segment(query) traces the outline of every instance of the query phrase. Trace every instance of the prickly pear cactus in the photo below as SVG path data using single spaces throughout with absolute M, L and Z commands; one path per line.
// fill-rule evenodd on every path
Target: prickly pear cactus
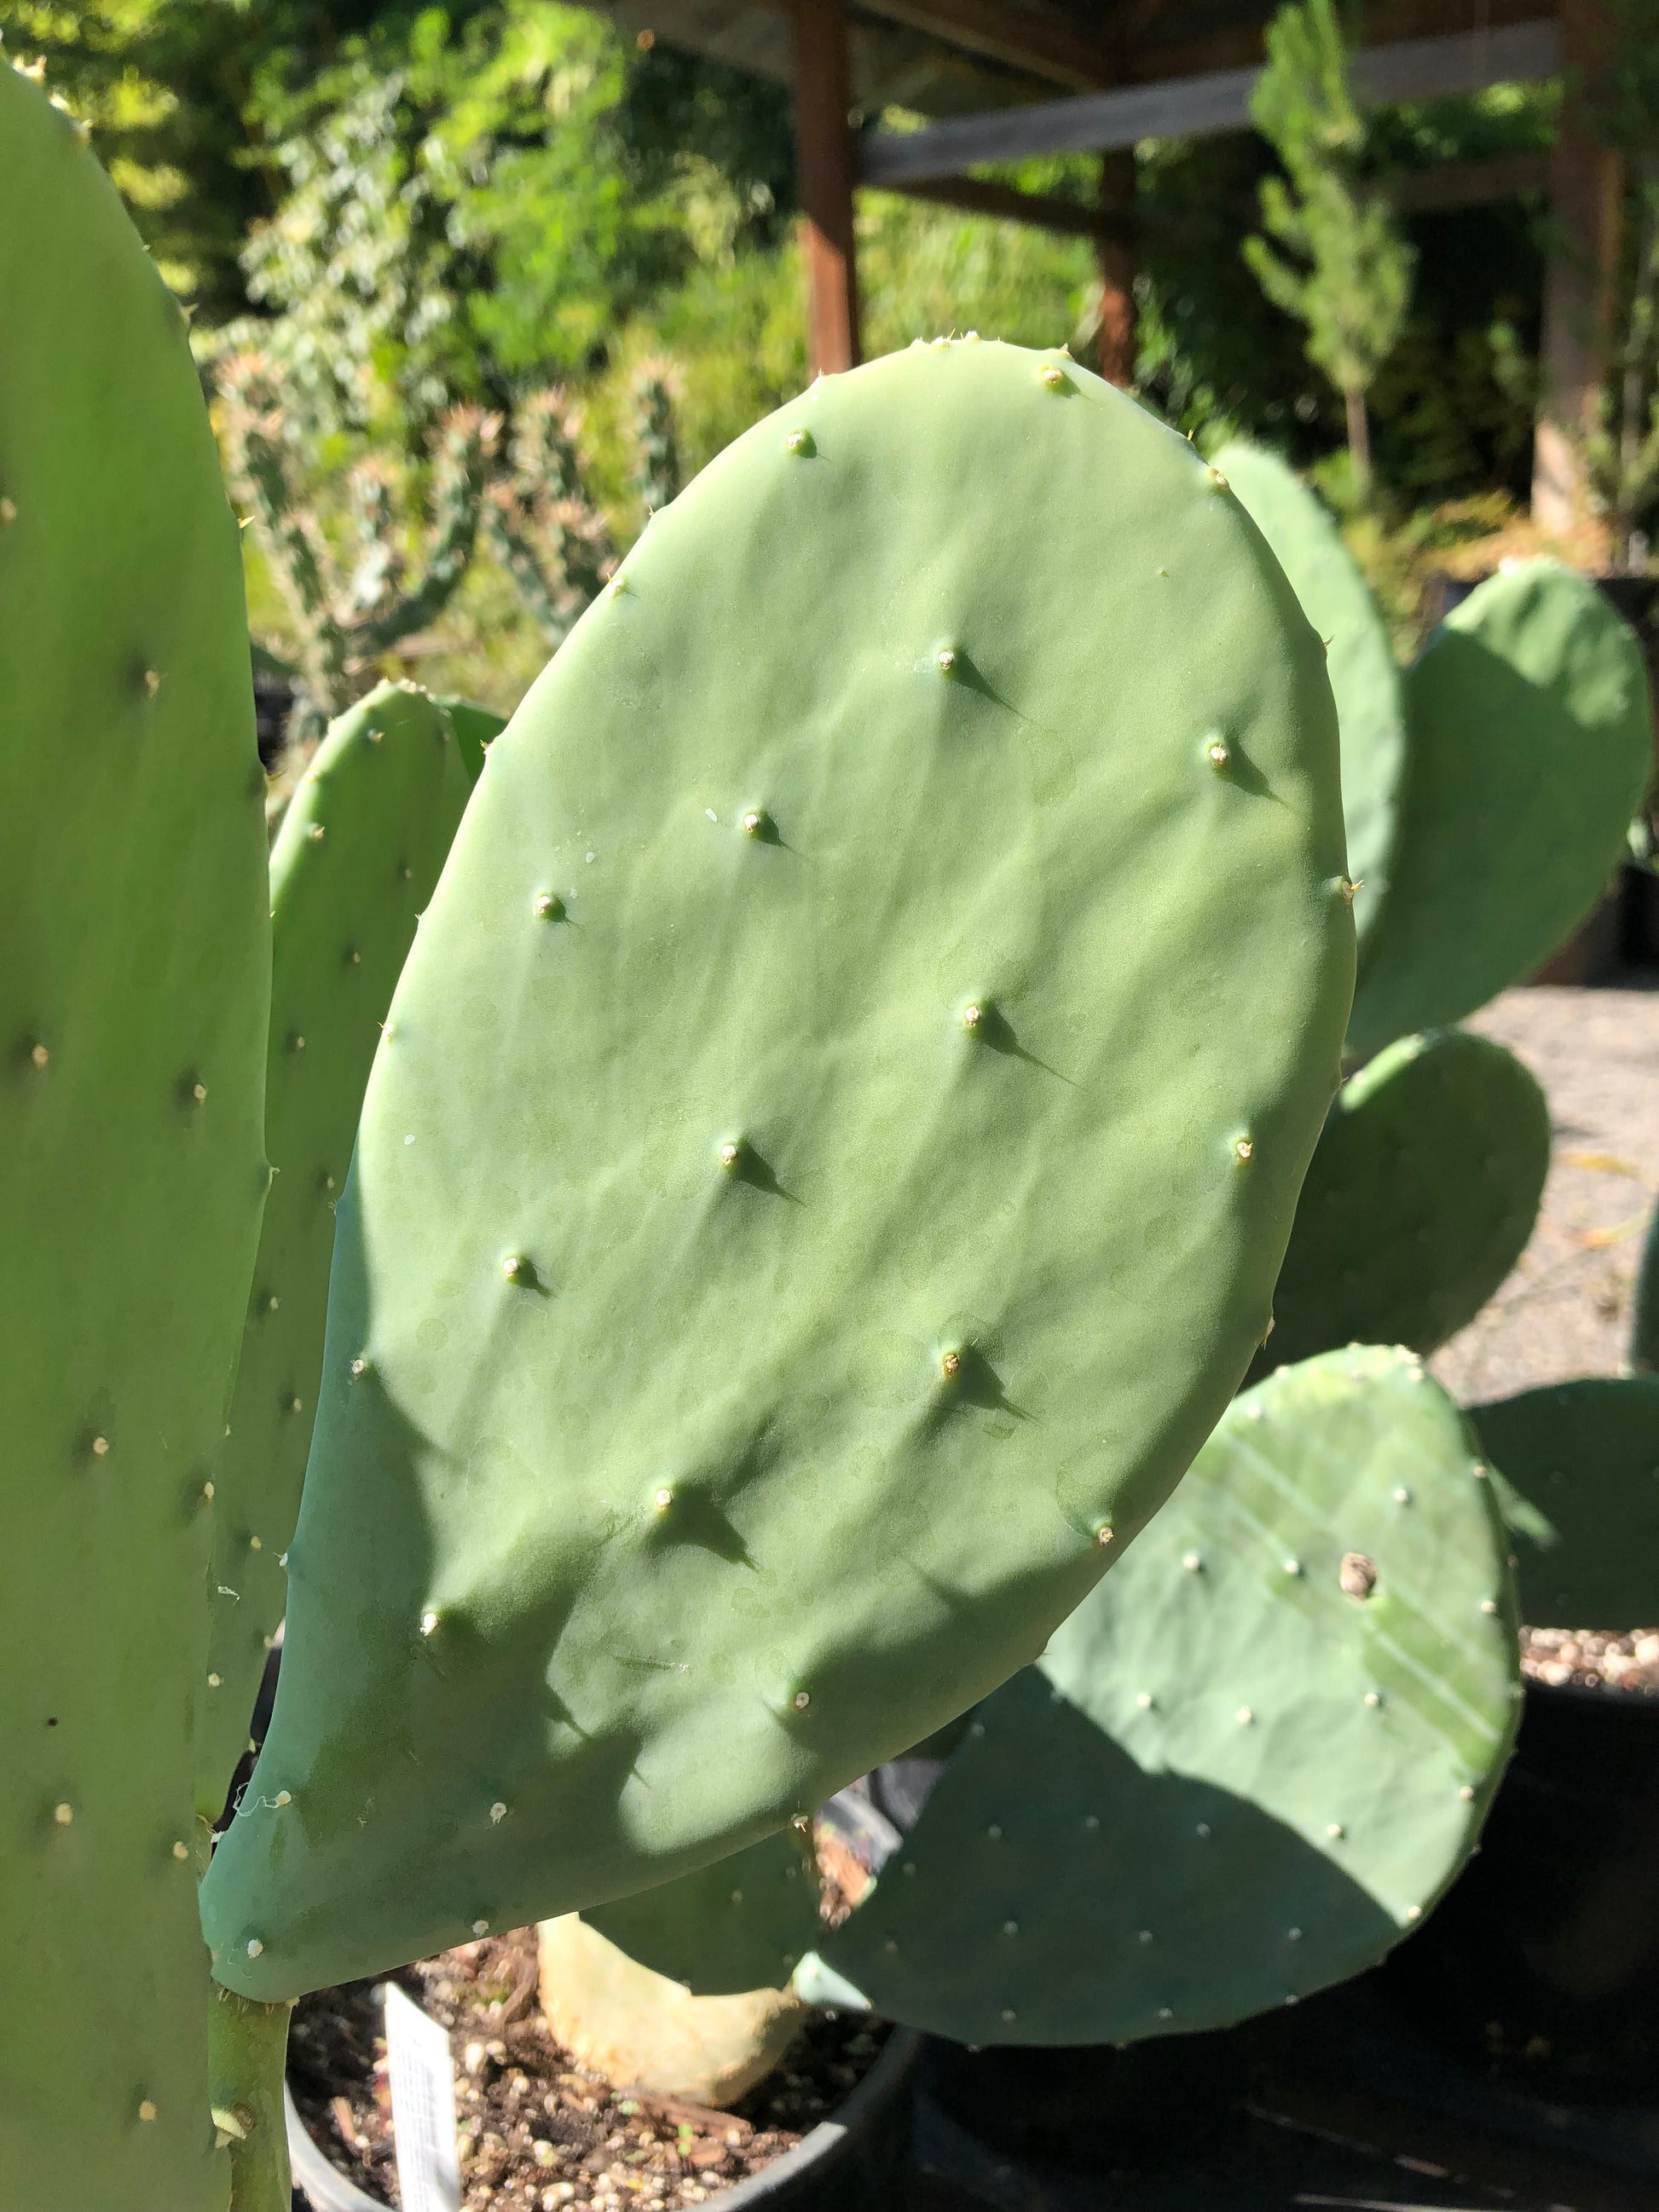
M 1644 1373 L 1659 1372 L 1659 1211 L 1656 1212 L 1648 1227 L 1635 1285 L 1628 1363 L 1632 1372 Z
M 932 1729 L 1030 1658 L 1171 1488 L 1223 1408 L 1262 1333 L 1299 1183 L 1334 1085 L 1352 960 L 1334 719 L 1321 648 L 1255 530 L 1187 444 L 1068 359 L 964 340 L 827 380 L 738 441 L 659 516 L 495 745 L 392 1006 L 337 1224 L 325 1372 L 291 1572 L 283 1681 L 262 1762 L 203 1893 L 221 1978 L 273 1997 L 666 1880 L 753 1840 Z
M 1592 906 L 1624 852 L 1626 827 L 1640 802 L 1652 765 L 1652 732 L 1644 665 L 1637 638 L 1590 582 L 1554 562 L 1532 561 L 1489 580 L 1449 615 L 1406 678 L 1411 759 L 1387 904 L 1366 942 L 1350 1033 L 1351 1048 L 1369 1054 L 1401 1035 L 1455 1022 L 1527 974 L 1560 945 Z
M 1427 1354 L 1473 1320 L 1520 1258 L 1535 1219 L 1551 1157 L 1548 1106 L 1534 1077 L 1501 1045 L 1465 1031 L 1453 1030 L 1399 1040 L 1347 1082 L 1333 1107 L 1301 1194 L 1289 1249 L 1274 1294 L 1275 1328 L 1257 1362 L 1261 1371 L 1354 1341 L 1400 1344 Z
M 1358 1347 L 1284 1370 L 1235 1402 L 1176 1493 L 1122 1564 L 1053 1637 L 1044 1658 L 987 1700 L 907 1838 L 860 1905 L 796 1974 L 800 1993 L 826 2002 L 866 2002 L 888 2017 L 975 2043 L 1120 2042 L 1219 2027 L 1304 1996 L 1372 1965 L 1425 1914 L 1467 1858 L 1510 1747 L 1519 1698 L 1516 1620 L 1502 1522 L 1456 1409 L 1408 1354 Z
M 1280 562 L 1307 616 L 1326 644 L 1328 665 L 1341 731 L 1343 799 L 1350 877 L 1356 880 L 1353 915 L 1362 948 L 1388 892 L 1407 745 L 1401 676 L 1380 610 L 1332 518 L 1314 494 L 1274 455 L 1243 442 L 1231 442 L 1214 457 Z
M 1496 1492 L 1513 1534 L 1523 1616 L 1532 1625 L 1622 1631 L 1647 1626 L 1659 1617 L 1659 1377 L 1592 1378 L 1551 1386 L 1476 1408 L 1471 1417 L 1494 1469 Z
M 0 1419 L 5 1543 L 0 1559 L 0 1768 L 4 1769 L 0 1979 L 14 2028 L 0 2051 L 0 2192 L 9 2205 L 81 2212 L 219 2212 L 229 2185 L 209 2109 L 209 1964 L 198 1925 L 190 1716 L 207 1691 L 207 1568 L 215 1474 L 267 1181 L 261 1138 L 269 957 L 265 848 L 238 542 L 181 317 L 76 128 L 19 74 L 0 68 Z
M 246 1734 L 267 1648 L 285 1607 L 286 1578 L 282 1565 L 297 1514 L 320 1374 L 335 1205 L 343 1187 L 370 1065 L 396 982 L 471 789 L 451 720 L 424 692 L 386 683 L 335 723 L 299 783 L 270 858 L 273 962 L 265 1141 L 276 1175 L 267 1202 L 216 1500 L 212 1584 L 213 1630 L 198 1773 L 200 1809 L 216 1816 Z
M 475 783 L 482 771 L 485 754 L 489 745 L 507 726 L 507 718 L 483 704 L 459 696 L 445 696 L 435 702 L 448 717 L 461 750 L 461 757 L 470 783 Z

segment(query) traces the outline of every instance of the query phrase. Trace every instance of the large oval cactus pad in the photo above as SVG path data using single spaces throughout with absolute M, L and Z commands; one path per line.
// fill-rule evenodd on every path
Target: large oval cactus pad
M 1274 1295 L 1275 1328 L 1256 1363 L 1261 1371 L 1359 1340 L 1431 1352 L 1474 1317 L 1514 1267 L 1531 1235 L 1551 1158 L 1548 1105 L 1533 1075 L 1500 1044 L 1463 1030 L 1401 1039 L 1347 1081 L 1334 1105 L 1303 1188 L 1289 1248 Z
M 1533 1626 L 1630 1631 L 1659 1620 L 1659 1377 L 1640 1375 L 1620 1378 L 1585 1378 L 1540 1389 L 1475 1408 L 1470 1416 L 1495 1471 L 1497 1493 L 1514 1536 L 1522 1615 Z
M 1334 718 L 1319 645 L 1249 521 L 1182 441 L 1069 362 L 964 341 L 830 380 L 744 437 L 658 518 L 495 744 L 393 1002 L 338 1223 L 325 1381 L 293 1562 L 284 1680 L 260 1770 L 204 1894 L 222 1978 L 274 1997 L 645 1886 L 740 1846 L 934 1728 L 1030 1658 L 1190 1462 L 1260 1340 L 1300 1179 L 1334 1083 L 1351 963 Z
M 1310 622 L 1323 639 L 1340 729 L 1342 785 L 1349 873 L 1355 879 L 1354 913 L 1358 941 L 1362 947 L 1386 896 L 1391 869 L 1407 745 L 1402 679 L 1380 611 L 1334 519 L 1313 493 L 1273 454 L 1244 442 L 1231 442 L 1213 457 L 1275 553 Z
M 270 855 L 272 974 L 265 1143 L 276 1175 L 266 1206 L 216 1506 L 209 1695 L 204 1705 L 198 1787 L 202 1810 L 216 1817 L 242 1750 L 267 1649 L 285 1607 L 286 1578 L 281 1562 L 297 1516 L 321 1368 L 335 1206 L 344 1184 L 368 1076 L 393 988 L 471 792 L 471 779 L 451 717 L 423 692 L 386 683 L 334 723 L 301 779 Z
M 198 1922 L 190 1721 L 205 1692 L 212 1482 L 267 1182 L 261 1140 L 269 951 L 264 831 L 239 545 L 180 313 L 76 127 L 0 58 L 0 1978 L 9 2026 L 0 2051 L 0 2199 L 27 2212 L 216 2212 L 229 2185 L 210 2117 L 207 2045 L 210 1984 Z
M 965 2041 L 1012 2043 L 1121 2042 L 1223 2026 L 1307 1994 L 1375 1963 L 1429 1908 L 1468 1856 L 1511 1740 L 1520 1693 L 1516 1614 L 1502 1521 L 1455 1407 L 1408 1354 L 1361 1346 L 1285 1370 L 1235 1402 L 1177 1492 L 1122 1564 L 1056 1633 L 1043 1660 L 987 1700 L 912 1831 L 866 1900 L 797 1975 L 801 1993 L 830 2002 L 861 1997 L 884 2015 Z
M 1553 561 L 1531 561 L 1488 580 L 1449 616 L 1407 675 L 1409 758 L 1391 887 L 1384 911 L 1366 942 L 1349 1039 L 1354 1053 L 1369 1054 L 1398 1036 L 1460 1020 L 1554 952 L 1592 906 L 1626 850 L 1626 834 L 1652 770 L 1652 732 L 1644 663 L 1635 635 L 1590 581 Z

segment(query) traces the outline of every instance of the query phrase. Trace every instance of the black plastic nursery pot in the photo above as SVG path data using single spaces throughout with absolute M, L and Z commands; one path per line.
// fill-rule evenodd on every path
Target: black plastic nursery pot
M 1639 1692 L 1528 1683 L 1516 1751 L 1494 1802 L 1479 1851 L 1423 1928 L 1361 1984 L 1422 2037 L 1485 2078 L 1559 2105 L 1659 2107 L 1659 1698 Z
M 870 2071 L 835 2112 L 769 2166 L 708 2197 L 720 2212 L 898 2212 L 909 2161 L 914 2089 L 924 2039 L 910 2031 L 895 2029 Z M 294 2212 L 386 2212 L 384 2204 L 342 2176 L 328 2161 L 306 2130 L 290 2097 L 287 2103 L 288 2131 L 295 2185 Z

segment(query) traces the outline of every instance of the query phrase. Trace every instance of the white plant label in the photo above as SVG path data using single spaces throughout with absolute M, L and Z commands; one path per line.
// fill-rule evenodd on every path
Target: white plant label
M 448 2033 L 393 1984 L 385 1985 L 385 2021 L 395 2150 L 400 2193 L 404 2212 L 459 2212 L 460 2197 L 453 2075 Z

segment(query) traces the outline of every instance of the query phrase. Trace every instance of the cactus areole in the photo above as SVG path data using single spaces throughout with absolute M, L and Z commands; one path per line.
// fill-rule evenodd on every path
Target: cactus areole
M 291 1573 L 284 1677 L 264 1757 L 202 1893 L 219 1978 L 246 1995 L 277 1998 L 666 1880 L 762 1836 L 941 1723 L 1030 1660 L 1168 1494 L 1222 1413 L 1263 1332 L 1299 1186 L 1335 1083 L 1353 963 L 1334 710 L 1320 643 L 1256 530 L 1185 442 L 1066 357 L 967 340 L 915 349 L 820 384 L 739 440 L 659 517 L 495 744 L 392 1003 L 338 1217 L 324 1376 Z

